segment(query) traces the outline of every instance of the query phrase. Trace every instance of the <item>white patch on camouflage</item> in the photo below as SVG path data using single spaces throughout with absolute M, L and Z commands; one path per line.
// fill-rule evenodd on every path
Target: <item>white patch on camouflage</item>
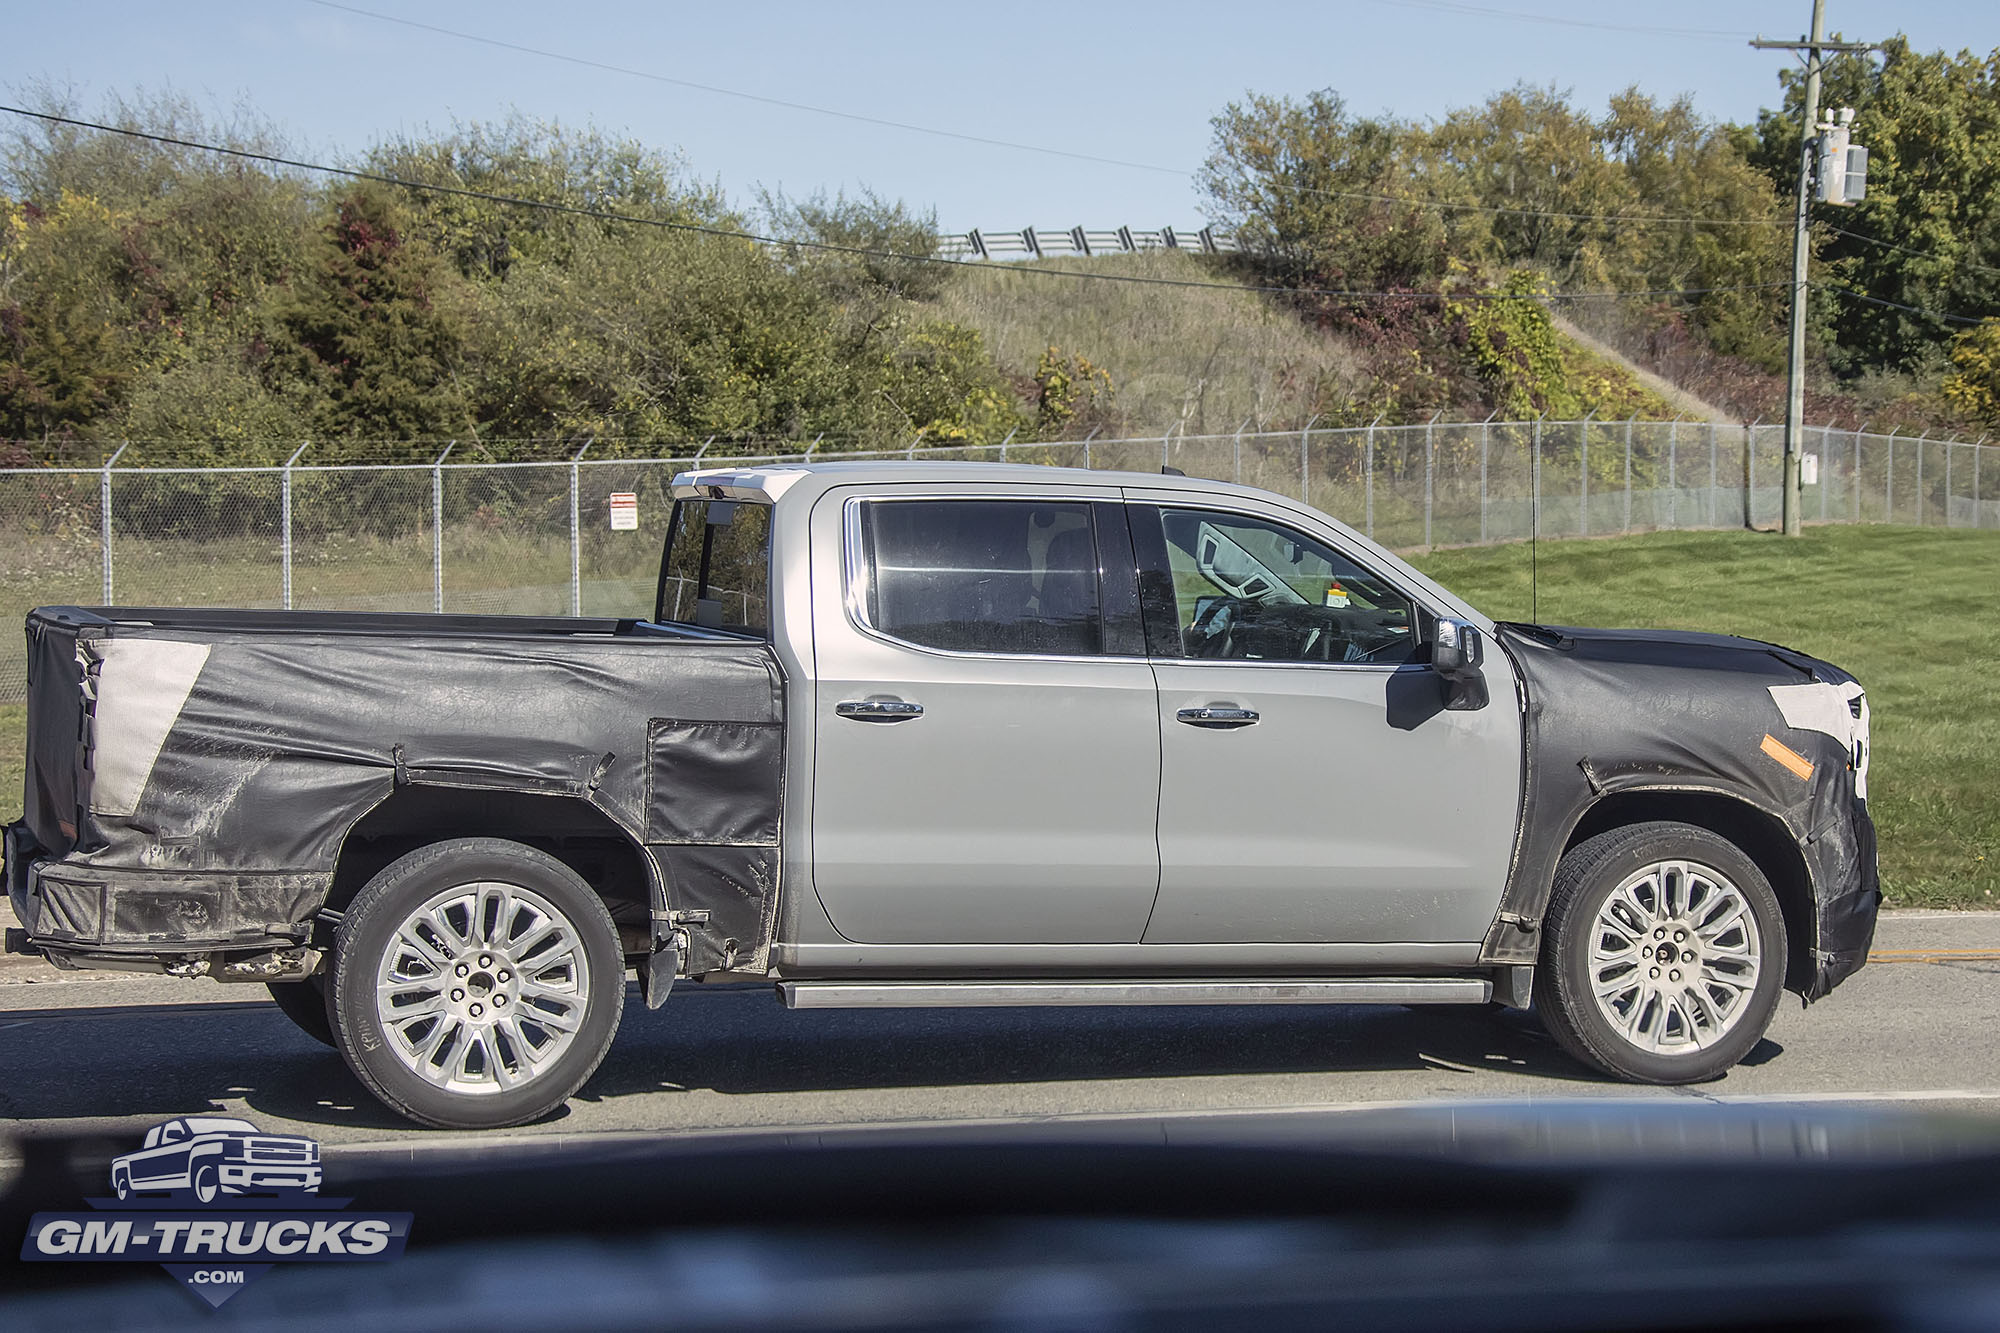
M 1870 708 L 1859 683 L 1835 684 L 1815 683 L 1769 687 L 1769 692 L 1787 726 L 1797 730 L 1822 732 L 1840 741 L 1847 749 L 1856 774 L 1856 792 L 1864 801 L 1867 797 L 1867 776 L 1869 761 Z M 1854 712 L 1854 700 L 1859 700 L 1859 717 Z
M 91 810 L 98 815 L 134 816 L 162 747 L 209 656 L 209 645 L 157 639 L 108 639 L 90 645 L 98 660 L 95 741 L 92 757 Z

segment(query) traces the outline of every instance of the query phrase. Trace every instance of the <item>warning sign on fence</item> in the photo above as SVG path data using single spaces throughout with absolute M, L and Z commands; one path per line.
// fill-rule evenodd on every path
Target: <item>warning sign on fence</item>
M 609 495 L 609 524 L 612 531 L 630 531 L 638 529 L 638 495 L 632 492 L 614 492 Z

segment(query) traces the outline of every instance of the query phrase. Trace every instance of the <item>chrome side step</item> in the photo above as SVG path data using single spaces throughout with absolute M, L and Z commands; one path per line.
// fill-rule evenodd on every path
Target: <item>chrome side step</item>
M 777 983 L 778 994 L 788 1009 L 814 1008 L 1285 1004 L 1484 1004 L 1494 997 L 1490 979 L 1469 977 L 1421 978 L 1359 978 L 1335 980 L 995 981 L 848 982 L 844 981 L 785 981 Z

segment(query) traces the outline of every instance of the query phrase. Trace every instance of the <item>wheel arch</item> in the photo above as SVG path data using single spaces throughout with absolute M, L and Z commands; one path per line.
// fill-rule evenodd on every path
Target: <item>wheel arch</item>
M 1811 873 L 1798 843 L 1781 818 L 1740 797 L 1709 791 L 1635 789 L 1609 793 L 1590 806 L 1576 823 L 1562 849 L 1563 854 L 1591 838 L 1616 828 L 1652 821 L 1673 821 L 1705 829 L 1733 844 L 1762 871 L 1776 895 L 1784 921 L 1787 944 L 1785 987 L 1802 992 L 1813 980 L 1817 917 Z
M 541 851 L 575 871 L 604 902 L 619 930 L 621 946 L 628 955 L 647 951 L 652 905 L 665 902 L 664 881 L 656 860 L 632 834 L 599 807 L 582 798 L 541 793 L 417 783 L 398 788 L 354 824 L 341 842 L 325 907 L 341 912 L 376 873 L 407 853 L 427 845 L 465 837 L 499 838 Z

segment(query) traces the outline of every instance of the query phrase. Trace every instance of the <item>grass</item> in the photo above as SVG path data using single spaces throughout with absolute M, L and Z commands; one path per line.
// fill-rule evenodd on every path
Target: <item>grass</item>
M 1993 615 L 1996 577 L 2000 575 L 2000 532 L 1865 526 L 1811 528 L 1799 541 L 1748 532 L 1662 533 L 1628 538 L 1519 544 L 1436 552 L 1415 561 L 1427 572 L 1497 618 L 1527 618 L 1533 609 L 1545 622 L 1714 630 L 1770 639 L 1837 663 L 1856 674 L 1869 691 L 1875 735 L 1870 797 L 1880 833 L 1883 880 L 1892 903 L 1903 906 L 2000 907 L 2000 689 L 1991 673 L 2000 659 L 2000 620 Z M 11 821 L 20 811 L 25 708 L 0 705 L 0 808 Z
M 943 294 L 940 304 L 944 317 L 980 330 L 999 365 L 1015 375 L 1033 375 L 1038 359 L 1050 345 L 1084 356 L 1113 376 L 1117 409 L 1138 430 L 1159 432 L 1180 421 L 1188 434 L 1233 433 L 1248 419 L 1253 427 L 1293 425 L 1311 415 L 1322 385 L 1333 392 L 1359 391 L 1359 360 L 1341 343 L 1323 335 L 1257 292 L 1213 287 L 1164 288 L 1134 284 L 1100 283 L 1085 296 L 1073 283 L 990 268 L 964 272 Z M 1030 266 L 1208 283 L 1231 279 L 1185 254 L 1162 252 L 1040 261 Z
M 1992 673 L 2000 657 L 2000 621 L 1993 615 L 1996 578 L 2000 578 L 2000 532 L 1870 526 L 1809 528 L 1800 540 L 1749 532 L 1662 533 L 1621 539 L 1544 542 L 1536 553 L 1524 544 L 1439 552 L 1414 560 L 1424 571 L 1497 618 L 1528 618 L 1533 600 L 1544 623 L 1699 629 L 1765 638 L 1831 661 L 1854 673 L 1869 692 L 1874 736 L 1869 798 L 1878 827 L 1884 891 L 1895 906 L 2000 907 L 2000 688 Z

